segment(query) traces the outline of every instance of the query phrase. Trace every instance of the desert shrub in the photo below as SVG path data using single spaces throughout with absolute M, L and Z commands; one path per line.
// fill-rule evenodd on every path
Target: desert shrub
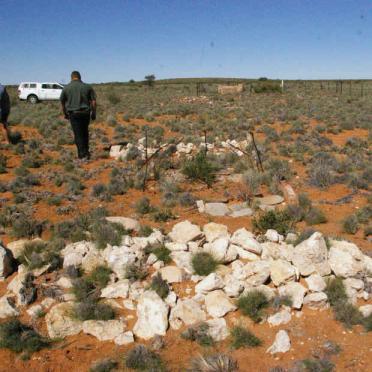
M 110 268 L 106 266 L 102 265 L 98 266 L 90 273 L 89 278 L 95 285 L 96 287 L 101 288 L 105 287 L 109 282 L 110 280 L 110 276 L 112 272 Z
M 371 332 L 372 330 L 372 314 L 368 315 L 370 316 L 365 317 L 362 321 L 362 323 L 364 327 L 367 332 Z
M 61 259 L 59 255 L 58 251 L 51 243 L 47 243 L 43 241 L 32 241 L 26 243 L 23 251 L 21 255 L 19 256 L 18 261 L 26 266 L 31 270 L 41 267 L 48 264 L 51 266 L 51 269 L 55 269 L 59 267 L 61 263 Z
M 261 345 L 262 343 L 263 342 L 252 333 L 248 330 L 240 326 L 234 326 L 231 330 L 231 347 L 234 349 L 238 349 L 242 347 L 256 347 Z
M 47 204 L 51 206 L 60 206 L 62 202 L 62 197 L 57 195 L 56 195 L 49 197 L 47 200 Z
M 138 345 L 128 352 L 125 358 L 125 363 L 126 367 L 136 370 L 147 371 L 155 371 L 160 372 L 165 370 L 163 363 L 159 355 L 154 352 L 150 350 L 144 345 Z
M 278 310 L 283 306 L 292 306 L 292 299 L 288 296 L 275 295 L 270 301 L 270 304 L 272 308 L 273 308 L 277 311 Z
M 262 213 L 257 217 L 253 218 L 253 225 L 254 229 L 262 233 L 266 232 L 269 229 L 273 229 L 277 231 L 281 234 L 285 234 L 289 232 L 292 228 L 294 224 L 294 222 L 292 218 L 286 210 L 282 211 L 270 210 Z
M 94 224 L 95 225 L 91 228 L 92 240 L 95 242 L 97 249 L 103 249 L 109 244 L 114 246 L 120 245 L 122 236 L 126 233 L 122 225 L 114 223 L 110 223 L 105 220 L 101 220 Z
M 13 319 L 0 324 L 0 348 L 5 348 L 9 349 L 14 352 L 19 353 L 24 352 L 28 353 L 32 353 L 38 351 L 42 349 L 50 346 L 51 341 L 37 333 L 33 328 L 27 325 L 22 324 L 18 319 Z
M 149 214 L 150 213 L 154 210 L 152 206 L 151 205 L 150 201 L 147 197 L 143 197 L 137 201 L 135 205 L 136 212 L 140 214 L 141 215 Z
M 172 219 L 174 219 L 176 218 L 170 209 L 163 209 L 156 211 L 153 215 L 153 217 L 154 221 L 159 222 L 166 222 Z
M 267 297 L 264 293 L 257 290 L 249 292 L 245 295 L 241 296 L 238 300 L 238 307 L 244 315 L 249 316 L 253 321 L 258 322 L 262 320 L 263 310 L 269 306 L 269 301 Z
M 329 166 L 325 165 L 324 165 L 315 164 L 310 167 L 309 174 L 309 181 L 310 185 L 321 188 L 326 188 L 330 186 L 334 181 L 334 178 L 332 174 L 332 170 Z
M 94 184 L 91 194 L 93 197 L 101 199 L 101 200 L 110 201 L 110 193 L 109 195 L 107 186 L 101 183 L 99 183 L 95 185 Z
M 181 338 L 192 341 L 196 341 L 199 345 L 204 346 L 210 346 L 214 345 L 214 341 L 212 337 L 210 336 L 209 331 L 209 326 L 207 323 L 203 322 L 198 324 L 197 324 L 190 327 L 183 332 L 181 334 Z
M 167 297 L 170 291 L 169 286 L 166 280 L 163 279 L 160 273 L 159 273 L 153 277 L 151 283 L 150 288 L 154 291 L 163 299 Z
M 186 207 L 194 205 L 196 200 L 194 196 L 190 193 L 188 192 L 184 192 L 180 194 L 178 200 L 180 205 L 184 207 Z
M 133 263 L 126 266 L 125 271 L 125 278 L 130 280 L 132 281 L 143 280 L 148 274 L 148 272 L 145 267 L 141 262 L 136 262 L 138 263 Z
M 76 279 L 72 281 L 72 292 L 78 302 L 87 301 L 91 301 L 95 300 L 99 298 L 100 292 L 99 288 L 88 278 L 84 277 L 80 278 L 76 278 Z
M 115 313 L 110 305 L 104 303 L 100 303 L 96 301 L 89 301 L 85 300 L 74 305 L 73 312 L 73 316 L 77 319 L 82 321 L 89 320 L 110 320 L 115 318 Z
M 354 325 L 360 324 L 362 321 L 362 315 L 358 309 L 357 307 L 356 307 L 352 304 L 346 301 L 339 301 L 333 306 L 334 316 L 335 314 L 335 319 L 343 323 L 347 328 L 351 328 Z
M 0 155 L 0 174 L 3 174 L 7 172 L 7 157 L 5 155 L 1 154 Z
M 359 227 L 358 218 L 354 215 L 350 215 L 344 219 L 342 225 L 343 231 L 350 234 L 354 234 L 358 231 Z
M 30 238 L 34 236 L 38 236 L 41 235 L 42 229 L 42 224 L 37 221 L 30 216 L 22 213 L 17 216 L 17 217 L 12 223 L 12 235 L 16 238 Z
M 204 276 L 208 275 L 216 270 L 219 263 L 210 253 L 206 252 L 197 252 L 199 253 L 194 254 L 191 261 L 194 272 L 198 275 Z
M 22 134 L 18 131 L 10 131 L 9 136 L 9 140 L 12 145 L 16 145 L 17 144 L 22 140 Z
M 304 370 L 304 371 L 309 372 L 331 372 L 335 370 L 335 365 L 328 359 L 324 358 L 321 358 L 317 359 L 306 359 L 301 361 L 300 364 Z
M 203 152 L 199 152 L 195 157 L 191 159 L 186 161 L 182 169 L 182 173 L 188 178 L 193 181 L 200 181 L 205 183 L 210 188 L 215 180 L 216 176 L 217 167 L 209 161 L 207 155 Z
M 306 215 L 305 218 L 305 222 L 309 225 L 313 225 L 325 223 L 327 222 L 327 219 L 323 211 L 318 208 L 312 207 Z
M 244 172 L 243 179 L 244 183 L 246 186 L 250 195 L 252 196 L 257 194 L 262 183 L 262 175 L 259 173 L 250 169 L 245 174 Z
M 148 251 L 150 252 L 148 253 L 154 253 L 158 260 L 162 261 L 166 264 L 171 262 L 171 256 L 170 258 L 171 251 L 166 247 L 162 244 L 151 247 Z
M 328 297 L 328 300 L 331 306 L 333 306 L 340 302 L 346 302 L 348 299 L 345 287 L 341 278 L 334 278 L 327 281 L 327 285 L 325 291 Z
M 356 215 L 357 218 L 359 223 L 367 223 L 371 220 L 372 216 L 372 206 L 367 205 L 367 206 L 364 207 L 358 210 L 355 215 Z
M 89 372 L 110 372 L 114 370 L 118 367 L 118 362 L 112 359 L 108 358 L 105 359 L 101 360 L 100 360 L 93 363 L 90 367 Z
M 139 236 L 143 237 L 147 237 L 151 235 L 153 233 L 153 229 L 150 226 L 146 225 L 141 225 L 139 232 Z
M 204 356 L 199 356 L 191 360 L 189 372 L 234 372 L 238 371 L 238 365 L 236 361 L 230 356 L 222 353 L 213 354 Z
M 266 173 L 269 175 L 270 179 L 277 178 L 275 179 L 282 180 L 289 180 L 293 177 L 293 172 L 288 161 L 286 160 L 274 159 L 270 159 L 267 164 L 266 167 Z

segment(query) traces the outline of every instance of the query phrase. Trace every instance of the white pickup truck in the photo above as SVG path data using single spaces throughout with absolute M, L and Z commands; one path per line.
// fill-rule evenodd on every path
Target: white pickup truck
M 20 100 L 26 100 L 31 103 L 35 104 L 40 101 L 49 100 L 59 100 L 63 87 L 64 86 L 56 82 L 48 82 L 44 83 L 32 82 L 22 82 L 18 88 L 18 96 Z

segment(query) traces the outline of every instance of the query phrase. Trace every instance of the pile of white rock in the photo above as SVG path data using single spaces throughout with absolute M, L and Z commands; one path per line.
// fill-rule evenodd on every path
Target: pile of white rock
M 233 140 L 228 140 L 217 143 L 205 143 L 201 137 L 200 140 L 200 144 L 188 143 L 181 142 L 176 145 L 175 155 L 177 156 L 194 154 L 202 150 L 207 146 L 208 152 L 218 155 L 228 152 L 234 152 L 239 156 L 243 156 L 245 150 L 249 144 L 248 140 L 239 141 Z M 145 137 L 138 139 L 137 144 L 129 143 L 125 145 L 113 145 L 110 149 L 110 157 L 119 160 L 126 160 L 129 153 L 134 150 L 138 152 L 139 156 L 144 160 L 146 156 Z M 155 147 L 148 146 L 147 151 L 147 155 L 150 156 L 156 152 L 159 147 L 164 149 L 167 148 L 167 144 L 162 144 L 161 146 Z
M 314 309 L 326 309 L 329 305 L 325 291 L 327 278 L 338 277 L 342 278 L 351 302 L 356 303 L 357 299 L 362 299 L 367 303 L 359 308 L 365 317 L 372 313 L 371 294 L 369 290 L 372 284 L 372 258 L 363 254 L 355 244 L 345 241 L 329 239 L 328 247 L 321 232 L 316 232 L 307 239 L 294 246 L 295 234 L 281 235 L 274 230 L 268 230 L 264 236 L 258 237 L 243 227 L 230 234 L 227 226 L 211 222 L 201 228 L 187 220 L 176 224 L 166 236 L 156 229 L 147 237 L 123 236 L 121 246 L 109 246 L 99 251 L 92 242 L 84 241 L 67 245 L 62 251 L 63 267 L 73 266 L 82 268 L 87 274 L 100 265 L 107 265 L 112 271 L 110 283 L 101 291 L 102 299 L 124 313 L 128 310 L 137 312 L 114 320 L 90 320 L 82 322 L 71 318 L 71 310 L 74 304 L 74 296 L 69 291 L 72 285 L 71 279 L 60 274 L 58 280 L 48 285 L 60 288 L 63 294 L 58 300 L 44 299 L 41 303 L 28 307 L 27 312 L 32 318 L 42 311 L 46 314 L 45 319 L 49 337 L 63 337 L 83 332 L 94 336 L 101 340 L 111 340 L 119 345 L 133 342 L 137 339 L 150 339 L 157 335 L 164 336 L 169 328 L 176 330 L 185 325 L 189 326 L 201 322 L 207 322 L 212 337 L 219 342 L 230 335 L 225 315 L 237 310 L 236 298 L 253 290 L 263 291 L 269 299 L 278 295 L 292 298 L 292 307 L 284 306 L 276 313 L 265 319 L 270 327 L 277 327 L 290 322 L 294 312 L 300 312 L 304 306 Z M 22 303 L 20 292 L 27 271 L 22 266 L 8 285 L 6 293 L 0 299 L 0 318 L 19 315 L 26 305 Z M 140 261 L 145 262 L 145 266 L 155 275 L 159 274 L 169 283 L 171 290 L 164 300 L 149 288 L 151 278 L 132 282 L 125 278 L 125 270 L 128 265 Z M 221 263 L 216 271 L 204 277 L 195 275 L 192 266 L 192 256 L 199 252 L 209 252 Z M 145 249 L 156 244 L 164 244 L 171 252 L 172 264 L 166 265 L 153 254 L 146 254 Z M 280 330 L 274 343 L 267 351 L 273 353 L 287 351 L 291 345 L 286 331 Z M 8 245 L 8 249 L 1 248 L 3 269 L 0 275 L 5 276 L 8 253 L 13 250 L 19 254 L 21 243 L 14 242 Z M 139 230 L 139 223 L 133 219 L 121 217 L 109 217 L 110 221 L 121 223 L 126 229 Z M 178 296 L 171 285 L 185 281 L 184 296 Z M 137 321 L 132 329 L 127 328 L 130 317 Z M 43 275 L 39 272 L 34 275 Z

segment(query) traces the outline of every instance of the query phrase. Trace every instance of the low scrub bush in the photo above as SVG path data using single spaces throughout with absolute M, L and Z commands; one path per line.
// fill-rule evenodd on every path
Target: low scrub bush
M 345 301 L 339 301 L 333 306 L 334 316 L 335 314 L 335 319 L 341 322 L 346 326 L 344 327 L 350 328 L 354 325 L 361 324 L 363 319 L 362 315 L 356 306 L 355 306 L 349 302 Z
M 85 301 L 75 304 L 73 311 L 73 316 L 77 319 L 82 321 L 89 320 L 110 320 L 115 318 L 115 313 L 111 306 L 107 304 L 94 301 L 89 301 L 85 300 Z
M 14 352 L 19 353 L 24 352 L 28 354 L 39 351 L 40 350 L 49 347 L 51 343 L 51 341 L 37 333 L 33 328 L 27 325 L 22 324 L 18 319 L 13 319 L 0 324 L 0 348 L 5 348 L 9 349 Z
M 92 239 L 95 242 L 97 249 L 102 249 L 106 248 L 107 244 L 114 246 L 120 245 L 121 241 L 123 235 L 127 233 L 122 225 L 114 223 L 107 222 L 106 220 L 101 220 L 95 224 L 91 229 Z
M 355 215 L 352 215 L 345 218 L 342 224 L 343 231 L 349 234 L 356 234 L 359 228 L 359 224 L 358 219 Z
M 238 349 L 244 347 L 256 347 L 261 345 L 262 343 L 263 342 L 252 333 L 248 330 L 240 326 L 236 326 L 231 329 L 231 347 L 234 349 Z
M 143 197 L 137 201 L 135 207 L 136 212 L 141 215 L 145 215 L 150 213 L 154 211 L 154 209 L 151 205 L 150 201 L 147 197 Z
M 135 370 L 160 372 L 165 371 L 164 364 L 158 354 L 150 350 L 144 345 L 138 345 L 128 352 L 125 358 L 125 364 L 127 368 L 130 368 Z
M 200 181 L 204 183 L 209 187 L 211 187 L 215 180 L 216 176 L 217 167 L 212 163 L 208 159 L 207 155 L 203 152 L 199 152 L 193 159 L 186 161 L 182 169 L 182 173 L 189 179 L 193 181 Z
M 242 296 L 238 299 L 238 307 L 244 315 L 249 316 L 253 321 L 257 323 L 257 322 L 261 321 L 264 314 L 264 310 L 270 305 L 269 299 L 267 297 L 264 293 L 257 290 L 254 290 Z
M 170 209 L 163 209 L 157 211 L 153 214 L 153 218 L 155 222 L 166 222 L 168 221 L 176 218 L 175 216 Z
M 188 329 L 181 333 L 181 338 L 192 341 L 196 341 L 199 345 L 204 346 L 210 346 L 214 345 L 214 341 L 212 337 L 210 336 L 209 331 L 209 326 L 207 323 L 203 322 L 198 324 L 197 324 L 190 327 Z
M 153 277 L 151 283 L 150 288 L 154 291 L 163 299 L 165 299 L 168 295 L 170 290 L 167 281 L 163 279 L 160 273 L 159 273 Z
M 327 222 L 327 219 L 323 211 L 318 208 L 312 207 L 309 211 L 305 217 L 305 222 L 309 225 L 313 225 L 325 223 Z
M 153 233 L 153 229 L 150 226 L 146 225 L 141 225 L 139 232 L 139 236 L 143 237 L 147 237 L 151 235 Z
M 189 371 L 196 372 L 238 372 L 238 365 L 236 361 L 230 356 L 226 354 L 220 353 L 216 353 L 218 354 L 214 354 L 203 356 L 199 356 L 191 360 L 190 367 Z
M 142 280 L 146 278 L 148 274 L 148 272 L 145 267 L 141 262 L 137 262 L 137 263 L 130 264 L 126 266 L 125 271 L 125 278 L 130 280 L 133 281 Z
M 35 241 L 31 241 L 26 243 L 23 251 L 21 255 L 19 256 L 18 261 L 23 264 L 31 270 L 41 267 L 48 264 L 51 266 L 50 269 L 55 269 L 61 266 L 61 259 L 59 255 L 58 251 L 62 247 L 54 245 L 54 241 L 47 243 L 43 241 Z
M 308 359 L 302 360 L 299 364 L 305 372 L 331 372 L 335 370 L 335 366 L 329 359 L 325 358 L 321 358 L 317 359 Z
M 100 288 L 104 288 L 108 284 L 110 280 L 110 276 L 112 272 L 110 268 L 109 267 L 100 265 L 101 266 L 98 266 L 91 272 L 88 279 L 94 283 L 96 287 Z
M 195 274 L 199 275 L 204 276 L 208 275 L 216 270 L 219 263 L 210 253 L 206 252 L 200 252 L 193 255 L 192 260 L 192 266 L 195 273 Z
M 269 229 L 273 229 L 284 235 L 288 233 L 292 229 L 294 225 L 294 221 L 287 211 L 278 211 L 270 211 L 264 212 L 257 217 L 253 218 L 253 228 L 257 231 L 264 233 Z
M 158 260 L 162 261 L 166 264 L 170 263 L 171 261 L 171 256 L 170 258 L 171 251 L 166 247 L 162 244 L 160 244 L 147 249 L 146 252 L 155 254 Z
M 333 278 L 328 281 L 327 284 L 325 291 L 328 297 L 328 300 L 331 306 L 335 306 L 337 303 L 342 302 L 346 302 L 348 299 L 345 287 L 341 278 Z
M 114 370 L 118 367 L 118 362 L 112 359 L 108 358 L 105 359 L 101 360 L 100 360 L 93 363 L 90 367 L 89 372 L 110 372 Z

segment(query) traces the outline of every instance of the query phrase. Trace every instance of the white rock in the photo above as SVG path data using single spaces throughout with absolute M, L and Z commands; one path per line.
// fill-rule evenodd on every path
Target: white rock
M 1 297 L 0 300 L 0 317 L 1 319 L 10 317 L 14 317 L 19 315 L 19 311 L 17 310 L 15 305 L 11 298 L 10 297 L 5 295 L 6 296 Z
M 86 256 L 89 251 L 95 251 L 96 249 L 94 243 L 85 241 L 68 244 L 65 248 L 61 250 L 61 254 L 64 259 L 63 263 L 63 267 L 74 266 L 80 266 L 82 262 L 84 256 Z
M 359 307 L 359 311 L 362 313 L 363 317 L 367 317 L 371 315 L 372 313 L 372 304 L 366 304 L 368 305 L 364 305 Z
M 295 281 L 298 277 L 298 273 L 295 267 L 290 264 L 289 262 L 282 260 L 275 260 L 270 263 L 270 276 L 275 286 L 278 286 L 287 282 Z
M 17 259 L 21 256 L 24 250 L 26 243 L 30 242 L 32 240 L 25 239 L 22 239 L 18 240 L 8 243 L 6 247 L 8 249 L 12 252 L 14 258 Z M 41 239 L 34 239 L 36 240 L 40 240 L 41 242 Z
M 107 264 L 118 277 L 120 279 L 124 279 L 125 275 L 126 267 L 131 264 L 133 264 L 136 260 L 136 254 L 129 248 L 125 246 L 119 247 L 109 247 L 105 249 L 102 253 L 106 260 Z
M 205 294 L 209 292 L 214 290 L 223 288 L 224 286 L 224 282 L 220 276 L 215 273 L 211 273 L 198 283 L 195 287 L 195 292 L 198 293 Z
M 245 285 L 248 286 L 257 286 L 265 283 L 268 279 L 270 275 L 270 264 L 268 261 L 258 260 L 256 261 L 250 262 L 245 265 L 243 269 L 246 275 Z
M 230 247 L 234 247 L 238 254 L 238 257 L 242 259 L 251 261 L 260 260 L 260 256 L 251 252 L 250 252 L 239 246 L 235 245 L 230 245 Z
M 329 263 L 333 272 L 337 276 L 345 278 L 352 277 L 363 271 L 363 254 L 355 244 L 344 241 L 331 240 L 331 246 L 329 252 Z
M 242 295 L 243 296 L 253 291 L 256 291 L 263 292 L 269 300 L 271 300 L 275 297 L 276 293 L 276 290 L 273 288 L 269 287 L 265 285 L 258 285 L 260 286 L 252 287 L 246 287 L 243 292 Z
M 188 243 L 189 241 L 193 241 L 201 237 L 202 233 L 199 227 L 199 226 L 192 224 L 187 220 L 179 223 L 173 226 L 172 230 L 168 235 L 170 239 L 174 242 L 181 243 Z
M 265 260 L 269 260 L 273 259 L 274 260 L 281 259 L 290 262 L 292 261 L 294 248 L 293 246 L 285 243 L 279 243 L 281 244 L 270 242 L 263 242 L 265 243 L 261 243 L 262 250 L 261 259 Z
M 243 217 L 252 216 L 254 212 L 253 211 L 251 208 L 241 208 L 243 209 L 233 211 L 230 215 L 231 217 L 236 218 Z
M 256 241 L 253 234 L 245 229 L 246 228 L 242 228 L 235 231 L 231 238 L 231 242 L 234 244 L 239 246 L 246 250 L 255 254 L 261 254 L 262 250 L 262 248 L 260 244 Z
M 145 291 L 143 295 L 140 298 L 137 305 L 137 317 L 138 319 L 133 329 L 133 332 L 138 338 L 149 339 L 157 335 L 165 336 L 168 325 L 168 318 L 169 306 L 153 291 Z
M 183 322 L 186 325 L 190 325 L 199 322 L 206 321 L 206 314 L 201 308 L 200 304 L 196 301 L 192 299 L 179 299 L 176 306 L 171 310 L 170 319 L 169 319 L 171 327 L 174 329 L 179 329 L 182 325 Z
M 362 297 L 363 296 L 364 284 L 363 280 L 354 278 L 348 278 L 344 280 L 343 281 L 343 285 L 344 283 L 346 293 L 352 303 L 356 302 L 358 297 Z
M 214 341 L 219 342 L 225 340 L 229 335 L 229 331 L 226 322 L 227 321 L 223 318 L 217 318 L 215 319 L 207 320 L 206 323 L 208 326 L 208 333 L 212 338 Z
M 112 223 L 116 223 L 120 224 L 127 230 L 139 231 L 141 226 L 140 225 L 139 221 L 136 220 L 131 218 L 118 216 L 109 216 L 111 217 L 106 217 L 106 220 Z
M 277 326 L 282 324 L 286 324 L 290 322 L 291 318 L 291 313 L 289 310 L 289 308 L 284 308 L 284 309 L 268 317 L 268 323 L 272 326 Z
M 111 284 L 102 289 L 101 293 L 101 297 L 104 298 L 126 298 L 128 297 L 129 289 L 129 280 L 125 279 L 123 279 Z
M 205 206 L 205 213 L 206 213 L 212 216 L 224 216 L 230 213 L 230 211 L 228 207 L 225 203 L 206 203 Z
M 305 280 L 310 291 L 317 292 L 323 292 L 326 287 L 326 283 L 322 276 L 321 276 L 318 274 L 313 274 L 306 278 L 305 279 Z
M 55 282 L 56 285 L 62 288 L 68 289 L 73 287 L 72 280 L 70 278 L 63 276 Z
M 229 245 L 228 249 L 227 250 L 226 254 L 223 260 L 225 263 L 229 263 L 237 259 L 238 257 L 238 252 L 236 248 L 238 246 L 233 245 Z
M 188 245 L 185 243 L 170 242 L 166 242 L 165 245 L 165 247 L 172 251 L 187 251 L 188 249 Z
M 270 229 L 266 231 L 265 236 L 269 241 L 274 242 L 279 242 L 284 240 L 284 237 L 277 232 L 276 230 Z
M 305 305 L 312 309 L 323 309 L 329 306 L 328 305 L 327 303 L 328 299 L 327 295 L 323 292 L 313 292 L 315 293 L 310 293 L 305 296 L 303 303 Z
M 328 253 L 327 247 L 323 236 L 320 232 L 316 232 L 306 240 L 297 245 L 294 250 L 292 262 L 294 266 L 296 266 L 302 276 L 307 276 L 314 273 L 318 273 L 322 276 L 329 275 L 330 273 L 330 267 L 327 259 Z
M 184 270 L 176 266 L 166 266 L 162 268 L 159 271 L 163 279 L 167 281 L 169 283 L 178 283 L 182 282 L 185 276 Z
M 129 310 L 136 310 L 136 307 L 132 300 L 128 299 L 124 299 L 126 300 L 123 300 L 123 304 L 124 308 L 128 309 Z
M 120 345 L 125 345 L 129 344 L 134 343 L 134 336 L 132 332 L 130 331 L 126 331 L 121 334 L 114 339 L 115 344 Z
M 207 252 L 211 254 L 216 260 L 220 261 L 224 261 L 224 260 L 226 256 L 229 244 L 229 239 L 227 238 L 219 238 L 217 239 L 211 243 L 204 244 L 203 249 Z
M 291 346 L 290 339 L 286 331 L 282 330 L 280 330 L 276 335 L 274 343 L 268 348 L 266 352 L 273 354 L 280 353 L 284 353 L 289 351 Z
M 306 288 L 299 283 L 295 282 L 291 282 L 279 288 L 278 287 L 279 294 L 282 296 L 288 296 L 292 301 L 292 307 L 296 309 L 301 309 L 303 303 L 304 295 L 306 294 L 307 290 Z
M 235 311 L 237 308 L 231 301 L 229 297 L 221 290 L 216 290 L 208 293 L 205 297 L 205 303 L 206 309 L 209 315 L 217 318 L 222 317 L 228 313 L 228 312 Z
M 178 267 L 183 268 L 187 273 L 192 274 L 193 270 L 191 262 L 192 258 L 192 254 L 189 252 L 180 251 L 176 251 L 171 253 L 171 257 Z
M 147 265 L 153 265 L 156 261 L 157 263 L 158 259 L 157 256 L 153 253 L 150 253 L 146 262 Z
M 226 294 L 230 297 L 238 297 L 241 292 L 243 291 L 244 287 L 244 282 L 240 280 L 237 280 L 232 274 L 228 274 L 223 278 L 224 282 L 224 287 L 223 289 Z
M 170 291 L 167 296 L 164 300 L 166 304 L 167 304 L 172 308 L 176 306 L 177 300 L 177 294 L 175 292 L 171 291 Z
M 113 340 L 123 334 L 125 329 L 125 323 L 121 320 L 106 320 L 108 321 L 100 320 L 88 320 L 83 322 L 82 328 L 84 333 L 89 334 L 95 337 L 101 341 L 106 341 Z
M 82 259 L 81 262 L 81 266 L 85 273 L 89 273 L 93 271 L 96 267 L 101 266 L 104 261 L 104 259 L 99 251 L 95 249 L 91 249 Z
M 205 211 L 205 206 L 203 200 L 197 200 L 196 203 L 199 213 L 204 213 Z
M 222 238 L 227 238 L 227 239 L 231 236 L 229 235 L 227 226 L 223 225 L 224 224 L 219 224 L 212 222 L 211 222 L 203 226 L 203 231 L 205 235 L 207 242 L 212 242 L 217 239 Z
M 55 305 L 46 315 L 45 319 L 49 337 L 54 338 L 63 338 L 67 336 L 78 334 L 82 331 L 82 322 L 81 322 L 70 317 L 73 310 L 75 304 L 72 302 L 66 302 Z
M 0 244 L 0 280 L 4 279 L 10 275 L 15 271 L 15 267 L 16 267 L 14 258 L 12 252 L 1 245 L 1 241 Z

